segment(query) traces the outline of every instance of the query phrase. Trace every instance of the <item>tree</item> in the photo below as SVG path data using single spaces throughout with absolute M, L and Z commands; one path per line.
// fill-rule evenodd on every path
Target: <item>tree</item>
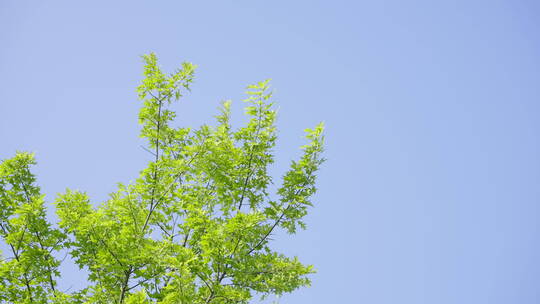
M 268 81 L 248 86 L 246 112 L 250 121 L 243 127 L 233 131 L 230 122 L 230 102 L 223 102 L 216 126 L 205 125 L 195 130 L 170 126 L 177 114 L 168 107 L 188 90 L 193 79 L 195 66 L 184 62 L 181 69 L 167 75 L 158 67 L 156 55 L 145 55 L 144 79 L 137 91 L 143 104 L 140 110 L 141 137 L 147 140 L 152 159 L 133 184 L 119 186 L 105 203 L 94 206 L 85 192 L 68 190 L 56 198 L 57 226 L 48 222 L 43 197 L 29 168 L 35 164 L 33 153 L 20 152 L 0 164 L 0 232 L 8 250 L 0 263 L 0 302 L 16 303 L 246 303 L 255 296 L 279 295 L 310 284 L 308 275 L 314 272 L 312 267 L 272 250 L 270 236 L 280 228 L 293 235 L 298 227 L 305 228 L 303 218 L 312 204 L 309 199 L 315 191 L 315 174 L 322 162 L 323 138 L 323 124 L 306 130 L 308 143 L 302 147 L 303 153 L 300 159 L 292 162 L 276 191 L 271 192 L 272 179 L 266 170 L 273 162 L 273 150 L 276 139 L 275 114 Z M 82 290 L 69 293 L 58 290 L 56 281 L 59 277 L 60 253 L 67 251 L 79 267 L 88 273 L 88 286 Z

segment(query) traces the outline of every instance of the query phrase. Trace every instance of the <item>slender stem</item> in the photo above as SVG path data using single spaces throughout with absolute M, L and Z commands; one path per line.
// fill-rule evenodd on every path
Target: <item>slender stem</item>
M 148 214 L 145 220 L 145 222 L 141 231 L 141 234 L 144 235 L 145 230 L 147 227 L 151 216 L 155 208 L 154 204 L 156 187 L 157 187 L 157 168 L 159 157 L 159 139 L 161 126 L 161 122 L 162 102 L 166 97 L 162 98 L 160 94 L 157 98 L 150 93 L 153 97 L 157 99 L 158 105 L 158 115 L 156 125 L 156 131 L 155 148 L 154 157 L 155 155 L 153 178 L 153 185 L 151 193 L 151 200 Z
M 46 252 L 45 257 L 46 263 L 47 261 L 46 267 L 48 272 L 47 275 L 51 289 L 53 292 L 53 297 L 56 297 L 55 286 L 54 281 L 52 275 L 52 270 L 49 264 L 51 258 L 50 255 L 50 251 L 46 249 L 41 238 L 39 231 L 35 231 L 35 234 L 38 241 L 39 246 L 42 251 Z M 22 182 L 21 185 L 22 187 L 28 204 L 32 203 L 31 202 L 30 196 L 28 192 L 27 188 Z M 27 168 L 27 172 L 30 173 L 28 169 Z
M 52 270 L 49 264 L 50 258 L 50 254 L 48 250 L 46 250 L 41 239 L 39 232 L 36 231 L 36 236 L 38 240 L 38 243 L 41 249 L 45 252 L 47 252 L 46 256 L 45 254 L 45 259 L 47 263 L 47 265 L 46 265 L 48 273 L 47 272 L 49 282 L 51 289 L 53 292 L 53 296 L 56 297 L 55 286 L 54 281 L 52 277 Z
M 253 174 L 253 171 L 251 167 L 255 148 L 255 145 L 252 145 L 250 153 L 250 157 L 248 161 L 248 173 L 245 178 L 243 186 L 242 193 L 238 208 L 239 210 L 242 208 L 244 197 L 245 199 L 245 194 L 249 180 L 250 179 L 252 174 Z M 259 114 L 257 123 L 257 127 L 255 136 L 255 140 L 254 142 L 258 141 L 258 139 L 261 127 L 262 113 L 262 104 L 260 104 L 258 110 Z
M 133 269 L 131 265 L 128 270 L 125 273 L 125 278 L 123 284 L 122 282 L 122 287 L 120 297 L 120 303 L 123 303 L 125 298 L 126 293 L 128 290 L 128 286 L 131 274 Z
M 27 291 L 29 295 L 29 299 L 31 303 L 34 303 L 31 286 L 30 285 L 30 279 L 29 281 L 27 270 L 25 270 L 23 274 L 24 282 L 27 289 Z M 10 243 L 8 243 L 15 258 L 19 265 L 20 263 L 20 257 L 18 253 L 18 250 L 15 250 L 14 246 Z M 2 229 L 4 236 L 8 236 L 8 232 L 4 226 L 0 223 L 0 228 Z

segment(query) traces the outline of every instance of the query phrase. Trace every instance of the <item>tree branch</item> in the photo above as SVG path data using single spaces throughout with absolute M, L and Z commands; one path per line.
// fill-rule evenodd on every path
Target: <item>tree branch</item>
M 258 140 L 259 135 L 261 127 L 262 113 L 262 104 L 260 104 L 259 107 L 259 113 L 255 138 L 253 146 L 251 147 L 250 156 L 248 163 L 248 173 L 244 181 L 241 198 L 239 203 L 238 210 L 240 210 L 242 206 L 244 198 L 245 198 L 245 191 L 246 191 L 249 179 L 253 173 L 253 171 L 251 168 L 252 161 L 256 144 L 255 144 Z

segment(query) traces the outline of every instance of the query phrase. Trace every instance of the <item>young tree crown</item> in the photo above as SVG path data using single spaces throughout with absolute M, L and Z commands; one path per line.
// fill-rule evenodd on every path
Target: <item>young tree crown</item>
M 305 131 L 307 144 L 303 146 L 300 159 L 291 163 L 276 191 L 271 191 L 273 180 L 267 170 L 274 161 L 273 151 L 276 141 L 276 115 L 268 80 L 248 86 L 245 111 L 249 119 L 243 127 L 234 130 L 231 124 L 231 102 L 222 103 L 215 126 L 204 125 L 196 129 L 171 126 L 177 114 L 169 107 L 188 92 L 194 77 L 195 65 L 183 62 L 182 67 L 169 75 L 161 71 L 154 54 L 144 55 L 144 78 L 137 90 L 142 106 L 139 112 L 140 136 L 146 140 L 151 159 L 135 181 L 127 185 L 121 184 L 108 200 L 100 204 L 93 204 L 86 193 L 69 189 L 57 197 L 54 204 L 59 222 L 52 225 L 47 218 L 44 198 L 30 169 L 35 163 L 34 154 L 18 151 L 15 156 L 0 163 L 0 234 L 7 248 L 0 259 L 0 303 L 195 303 L 206 304 L 247 303 L 256 296 L 280 295 L 310 284 L 309 274 L 314 272 L 312 265 L 304 265 L 295 257 L 288 257 L 272 249 L 271 237 L 279 228 L 291 234 L 306 226 L 304 220 L 316 189 L 316 173 L 323 161 L 323 123 Z M 69 292 L 58 288 L 57 280 L 66 279 L 59 270 L 65 251 L 87 276 L 87 287 Z

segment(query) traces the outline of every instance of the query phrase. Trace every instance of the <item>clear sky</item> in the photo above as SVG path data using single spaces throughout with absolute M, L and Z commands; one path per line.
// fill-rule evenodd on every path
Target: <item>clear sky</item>
M 178 107 L 180 125 L 198 125 L 212 118 L 220 101 L 232 98 L 236 122 L 240 124 L 244 86 L 271 77 L 279 109 L 280 136 L 276 175 L 298 154 L 303 129 L 325 120 L 328 160 L 320 174 L 316 205 L 308 218 L 308 230 L 276 242 L 279 248 L 318 268 L 311 287 L 282 298 L 280 303 L 459 304 L 540 303 L 540 3 L 533 1 L 196 1 L 50 1 L 0 0 L 0 160 L 12 156 L 16 150 L 35 151 L 40 164 L 34 169 L 49 202 L 67 187 L 87 191 L 97 202 L 105 200 L 117 182 L 132 181 L 150 156 L 139 147 L 135 86 L 142 79 L 140 55 L 155 51 L 163 68 L 170 71 L 186 60 L 199 66 L 192 92 Z M 83 276 L 67 265 L 63 288 L 80 285 Z

